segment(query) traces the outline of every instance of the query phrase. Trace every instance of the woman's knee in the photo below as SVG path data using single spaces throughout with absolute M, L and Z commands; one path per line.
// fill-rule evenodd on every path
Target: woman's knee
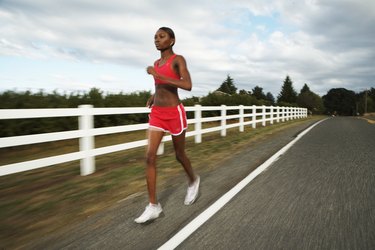
M 146 161 L 147 165 L 155 165 L 156 161 L 157 155 L 153 153 L 147 153 L 146 157 Z

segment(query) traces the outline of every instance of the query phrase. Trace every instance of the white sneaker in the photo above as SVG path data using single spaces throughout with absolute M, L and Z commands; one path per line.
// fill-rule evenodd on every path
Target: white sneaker
M 187 190 L 187 194 L 186 194 L 184 203 L 185 205 L 189 205 L 193 204 L 196 199 L 197 199 L 199 191 L 200 179 L 199 175 L 198 177 L 197 175 L 196 179 L 193 184 L 189 186 Z
M 136 218 L 134 221 L 137 223 L 145 223 L 145 222 L 153 220 L 159 217 L 160 213 L 163 211 L 161 206 L 160 203 L 156 204 L 151 204 L 151 203 L 147 206 L 146 206 L 145 210 L 140 217 Z

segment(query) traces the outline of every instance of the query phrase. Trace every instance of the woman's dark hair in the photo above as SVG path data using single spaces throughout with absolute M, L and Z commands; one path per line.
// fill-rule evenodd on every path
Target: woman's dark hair
M 158 29 L 161 30 L 162 30 L 169 34 L 170 37 L 174 39 L 175 39 L 175 35 L 172 29 L 167 27 L 162 27 Z

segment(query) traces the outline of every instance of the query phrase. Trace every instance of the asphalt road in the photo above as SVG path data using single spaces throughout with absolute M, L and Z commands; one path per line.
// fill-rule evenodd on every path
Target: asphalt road
M 283 155 L 265 171 L 257 177 L 226 205 L 188 238 L 177 247 L 177 249 L 375 249 L 375 125 L 360 119 L 348 117 L 335 117 L 320 123 L 298 141 Z M 137 225 L 133 221 L 146 204 L 147 196 L 143 194 L 118 203 L 110 209 L 61 231 L 37 240 L 24 248 L 43 249 L 156 249 L 167 241 L 181 229 L 269 157 L 285 145 L 310 124 L 305 124 L 279 134 L 275 134 L 253 147 L 252 145 L 225 161 L 218 163 L 219 167 L 211 172 L 202 174 L 202 192 L 198 201 L 192 206 L 183 206 L 183 200 L 186 189 L 184 176 L 177 177 L 183 184 L 174 184 L 160 191 L 159 199 L 164 209 L 164 216 L 147 225 Z
M 375 126 L 358 119 L 337 117 L 323 122 L 302 138 L 282 157 L 266 171 L 251 183 L 231 202 L 213 218 L 181 245 L 179 249 L 315 249 L 375 249 Z

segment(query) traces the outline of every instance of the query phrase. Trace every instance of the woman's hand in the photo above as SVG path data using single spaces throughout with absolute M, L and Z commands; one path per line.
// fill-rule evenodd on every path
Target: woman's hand
M 151 95 L 151 96 L 148 100 L 146 104 L 147 107 L 151 108 L 152 104 L 153 106 L 154 100 L 154 95 Z
M 146 70 L 148 74 L 153 75 L 155 78 L 157 75 L 157 74 L 154 68 L 155 67 L 149 66 L 148 66 Z

